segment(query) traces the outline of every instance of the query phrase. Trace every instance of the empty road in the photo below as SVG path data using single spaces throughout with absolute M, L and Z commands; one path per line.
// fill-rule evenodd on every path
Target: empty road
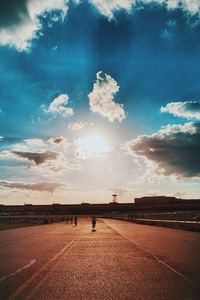
M 188 299 L 200 299 L 200 233 L 135 224 L 116 220 L 97 220 L 97 231 L 92 233 L 90 219 L 80 219 L 77 228 L 69 224 L 59 223 L 1 231 L 0 236 L 0 299 L 35 299 L 39 300 L 76 299 L 131 299 L 160 299 Z

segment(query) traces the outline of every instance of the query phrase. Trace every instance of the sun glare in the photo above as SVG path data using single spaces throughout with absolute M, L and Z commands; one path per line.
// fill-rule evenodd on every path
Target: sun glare
M 102 136 L 95 134 L 96 135 L 91 135 L 87 137 L 83 138 L 79 138 L 76 142 L 77 147 L 78 145 L 78 153 L 79 157 L 84 159 L 85 158 L 92 157 L 96 155 L 110 152 L 110 147 L 107 145 Z

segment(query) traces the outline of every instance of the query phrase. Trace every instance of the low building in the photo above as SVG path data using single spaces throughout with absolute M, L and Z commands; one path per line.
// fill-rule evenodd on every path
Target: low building
M 135 198 L 135 203 L 138 204 L 167 204 L 180 203 L 181 200 L 176 198 L 176 197 L 159 196 L 146 196 L 139 198 Z

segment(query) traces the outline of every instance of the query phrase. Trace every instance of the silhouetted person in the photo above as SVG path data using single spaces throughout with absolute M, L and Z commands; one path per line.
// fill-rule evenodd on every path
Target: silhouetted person
M 74 223 L 76 227 L 78 222 L 78 217 L 76 215 L 74 218 Z
M 92 216 L 92 230 L 95 231 L 96 223 L 96 216 Z
M 67 215 L 66 220 L 67 225 L 69 222 L 69 217 Z
M 70 220 L 71 220 L 71 224 L 73 224 L 73 217 L 71 217 Z

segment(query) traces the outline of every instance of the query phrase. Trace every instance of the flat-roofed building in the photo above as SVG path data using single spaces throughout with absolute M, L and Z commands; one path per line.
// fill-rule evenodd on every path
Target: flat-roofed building
M 146 196 L 139 198 L 135 198 L 135 203 L 138 204 L 165 204 L 180 203 L 181 199 L 177 199 L 176 197 L 160 196 Z

